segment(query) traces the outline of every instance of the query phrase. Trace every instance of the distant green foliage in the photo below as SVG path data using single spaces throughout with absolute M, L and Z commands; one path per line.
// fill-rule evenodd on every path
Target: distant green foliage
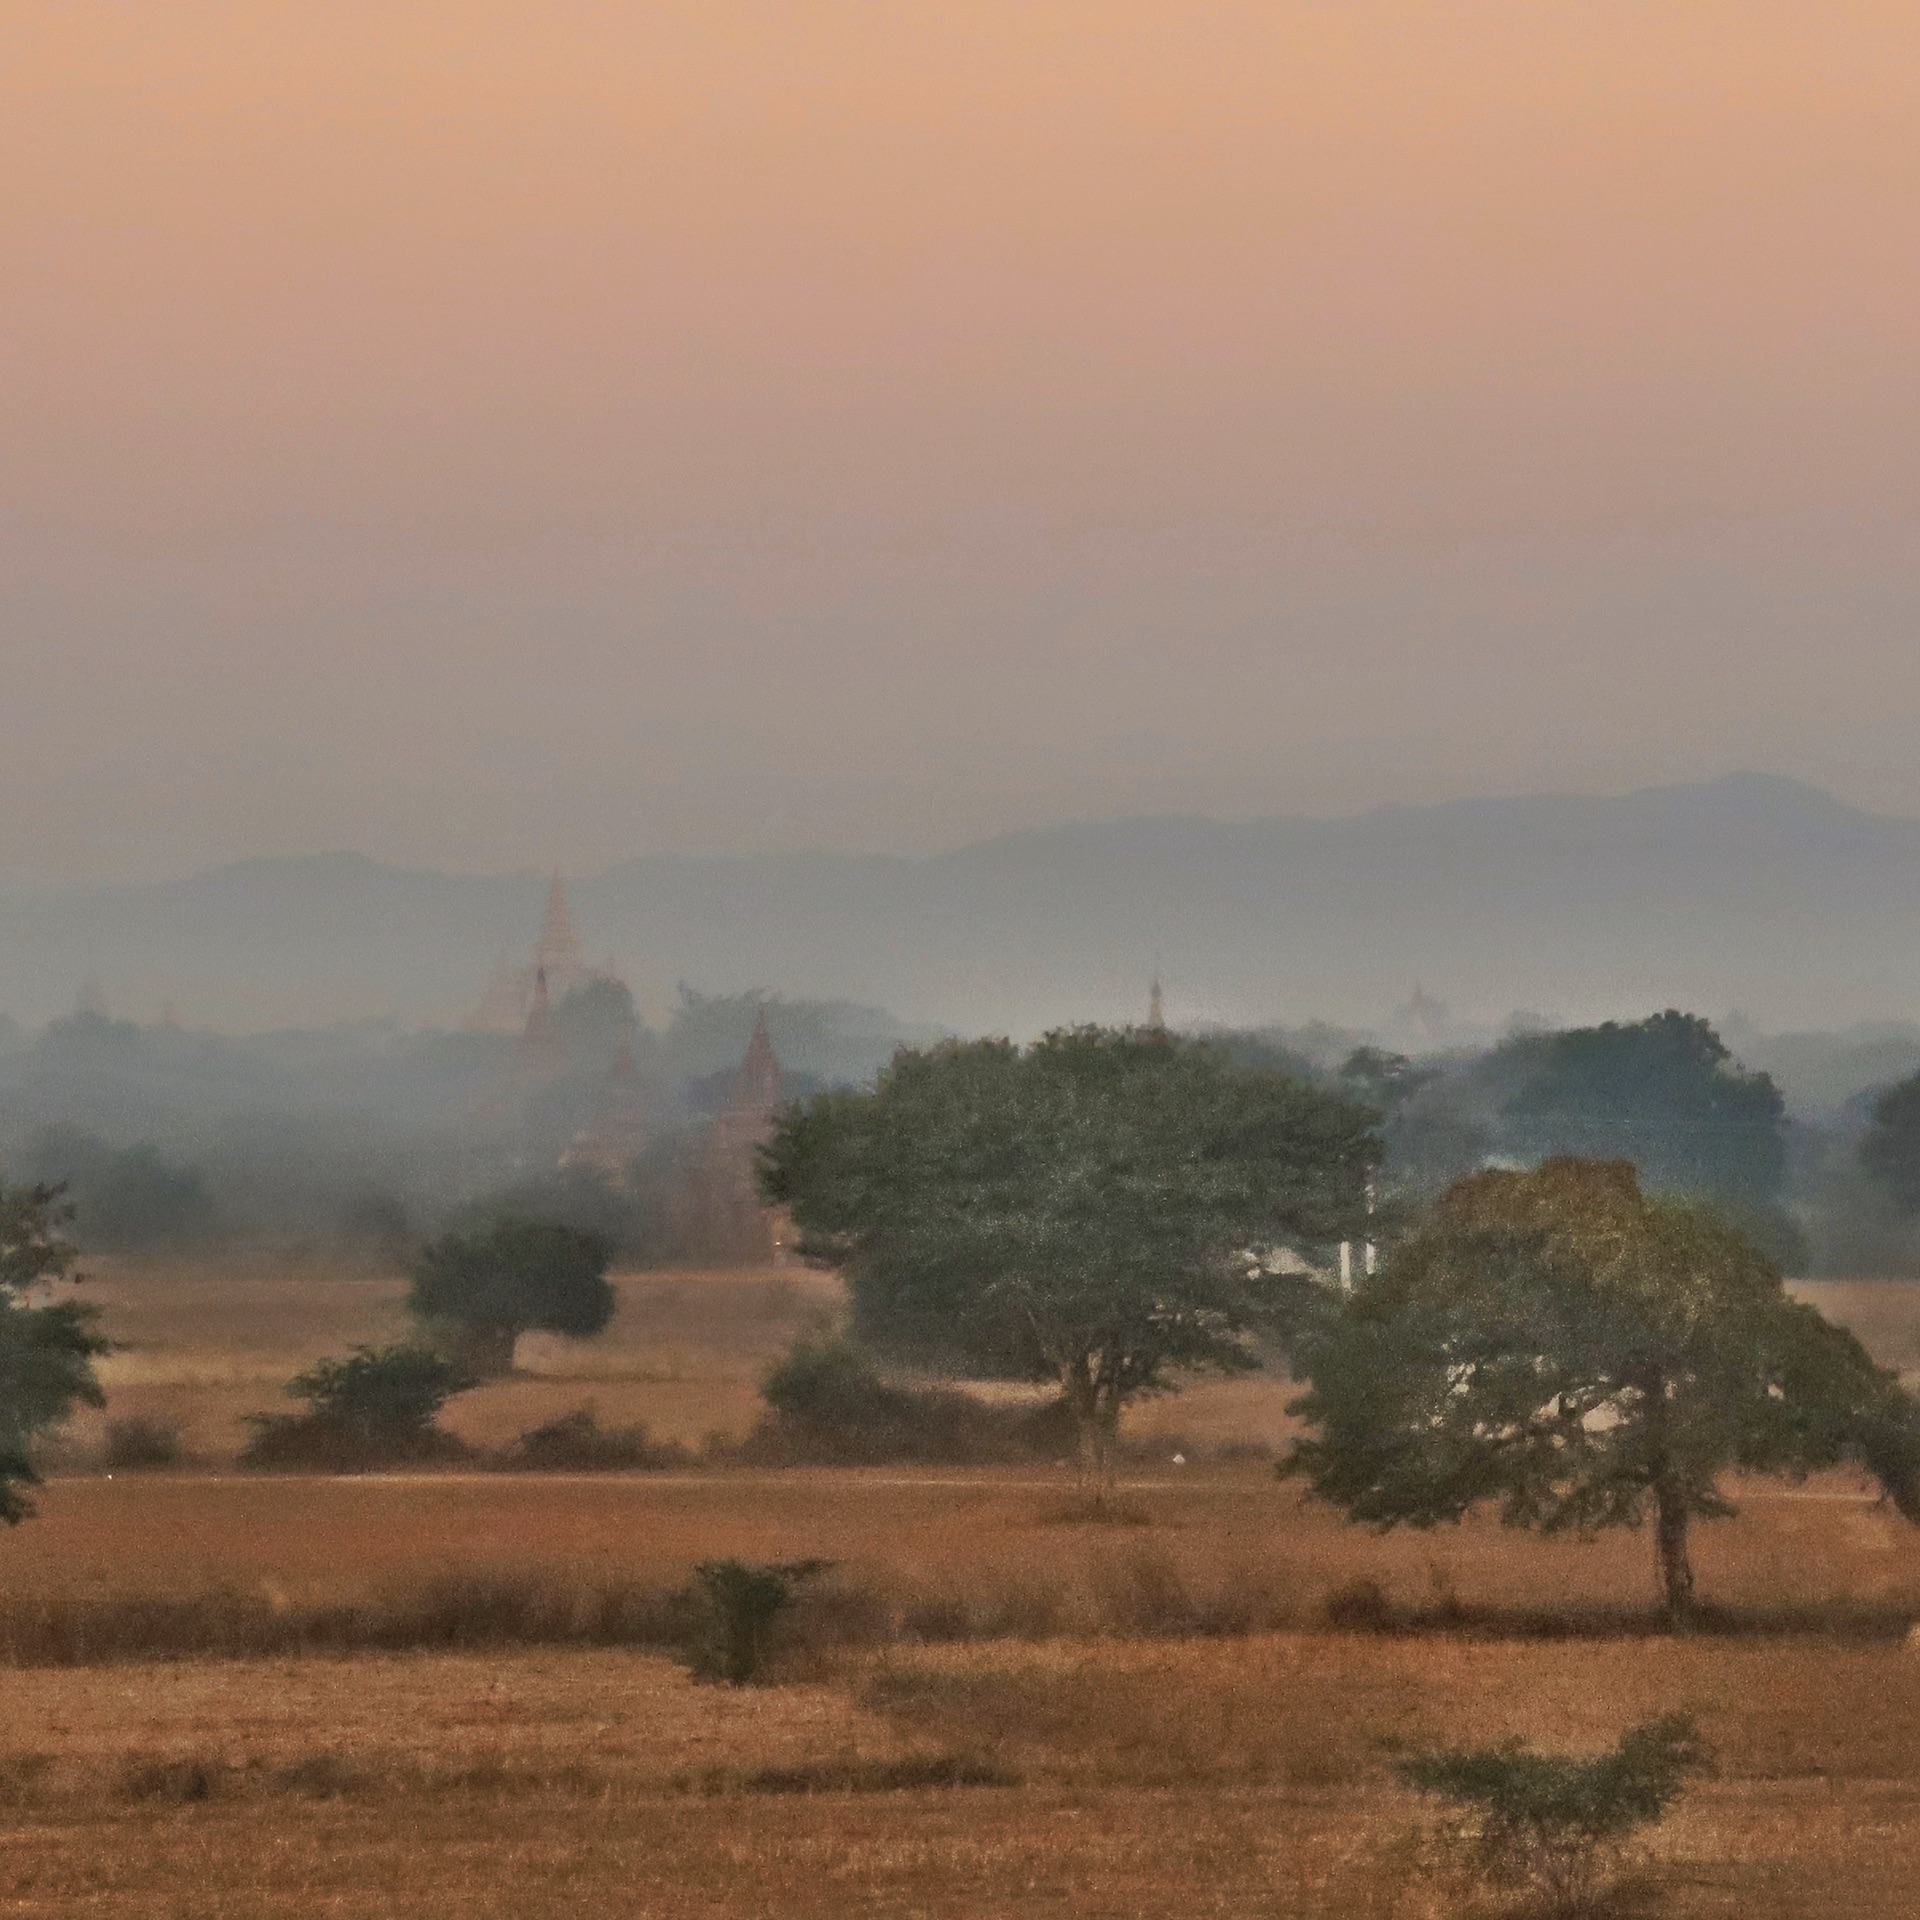
M 1670 1010 L 1645 1019 L 1511 1039 L 1489 1056 L 1484 1071 L 1511 1086 L 1500 1109 L 1501 1149 L 1527 1161 L 1563 1156 L 1631 1160 L 1652 1189 L 1712 1201 L 1762 1239 L 1783 1260 L 1799 1252 L 1779 1203 L 1786 1169 L 1785 1100 L 1770 1078 L 1741 1067 L 1705 1018 Z
M 106 1437 L 105 1464 L 110 1471 L 161 1469 L 178 1466 L 183 1460 L 182 1436 L 178 1425 L 172 1422 L 148 1417 L 130 1416 L 108 1422 Z
M 937 1037 L 939 1029 L 904 1023 L 883 1010 L 842 1001 L 791 999 L 763 991 L 707 996 L 683 984 L 672 1016 L 661 1041 L 664 1058 L 671 1073 L 696 1081 L 710 1075 L 731 1075 L 739 1065 L 759 1016 L 764 1010 L 773 1044 L 786 1071 L 818 1083 L 852 1084 L 870 1079 L 902 1044 L 924 1042 Z
M 541 1330 L 581 1339 L 600 1333 L 610 1321 L 616 1300 L 607 1277 L 610 1249 L 600 1236 L 548 1221 L 505 1216 L 470 1231 L 445 1234 L 422 1250 L 413 1265 L 408 1307 L 426 1328 L 447 1334 L 470 1369 L 487 1378 L 510 1370 L 515 1340 L 522 1331 Z
M 1259 1364 L 1254 1341 L 1273 1292 L 1260 1257 L 1285 1245 L 1322 1245 L 1360 1227 L 1366 1178 L 1380 1151 L 1369 1110 L 1338 1095 L 1274 1073 L 1239 1069 L 1217 1048 L 1158 1032 L 1088 1028 L 1053 1033 L 1026 1049 L 998 1040 L 900 1052 L 871 1092 L 827 1094 L 785 1117 L 766 1155 L 766 1197 L 791 1207 L 807 1256 L 838 1266 L 848 1280 L 857 1332 L 885 1351 L 938 1355 L 973 1370 L 1058 1382 L 1079 1426 L 1088 1472 L 1105 1479 L 1121 1406 L 1197 1370 L 1241 1372 Z
M 1861 1167 L 1904 1215 L 1920 1214 L 1920 1072 L 1884 1091 L 1875 1102 L 1870 1125 L 1862 1137 L 1858 1149 Z
M 775 1622 L 793 1601 L 800 1586 L 829 1569 L 832 1562 L 819 1559 L 760 1564 L 724 1559 L 700 1564 L 694 1571 L 706 1613 L 705 1633 L 693 1649 L 692 1666 L 697 1675 L 738 1686 L 760 1677 L 766 1664 Z
M 36 1439 L 60 1425 L 77 1405 L 102 1406 L 105 1400 L 93 1371 L 92 1361 L 109 1346 L 95 1330 L 94 1310 L 72 1300 L 28 1305 L 33 1290 L 72 1280 L 77 1253 L 63 1233 L 71 1215 L 57 1187 L 0 1184 L 0 1521 L 12 1526 L 33 1512 L 23 1488 L 39 1483 L 31 1452 Z
M 1487 1171 L 1456 1184 L 1422 1227 L 1391 1248 L 1382 1269 L 1345 1297 L 1297 1282 L 1289 1338 L 1295 1373 L 1311 1385 L 1294 1409 L 1311 1427 L 1283 1466 L 1358 1520 L 1386 1527 L 1455 1521 L 1480 1502 L 1498 1502 L 1508 1524 L 1579 1533 L 1654 1517 L 1658 1564 L 1668 1607 L 1681 1612 L 1694 1601 L 1687 1531 L 1691 1519 L 1732 1513 L 1716 1481 L 1728 1469 L 1798 1474 L 1851 1461 L 1876 1473 L 1909 1518 L 1920 1518 L 1920 1408 L 1850 1335 L 1786 1294 L 1777 1266 L 1735 1229 L 1699 1205 L 1646 1197 L 1626 1162 L 1557 1159 L 1532 1172 Z
M 1693 1776 L 1712 1772 L 1713 1756 L 1689 1716 L 1677 1712 L 1631 1728 L 1611 1751 L 1590 1759 L 1538 1754 L 1519 1746 L 1433 1753 L 1406 1761 L 1399 1770 L 1406 1783 L 1454 1804 L 1464 1815 L 1453 1835 L 1474 1875 L 1495 1887 L 1524 1890 L 1536 1896 L 1548 1915 L 1572 1915 L 1591 1910 L 1611 1850 L 1627 1836 L 1660 1820 Z
M 1391 1236 L 1410 1209 L 1431 1199 L 1455 1180 L 1480 1167 L 1497 1143 L 1470 1075 L 1369 1045 L 1352 1050 L 1334 1077 L 1335 1086 L 1380 1113 L 1385 1150 L 1379 1186 L 1376 1239 Z
M 116 1149 L 102 1138 L 70 1125 L 44 1128 L 30 1143 L 23 1162 L 38 1179 L 64 1185 L 73 1208 L 75 1238 L 87 1247 L 112 1250 L 139 1250 L 181 1245 L 207 1237 L 217 1225 L 217 1210 L 199 1169 L 171 1162 L 149 1143 Z
M 305 1413 L 251 1415 L 254 1437 L 241 1456 L 242 1464 L 260 1467 L 359 1467 L 444 1457 L 466 1451 L 455 1438 L 436 1427 L 437 1416 L 450 1398 L 478 1384 L 472 1374 L 440 1353 L 424 1346 L 405 1344 L 379 1348 L 357 1347 L 344 1359 L 326 1358 L 288 1382 L 287 1395 L 307 1403 Z

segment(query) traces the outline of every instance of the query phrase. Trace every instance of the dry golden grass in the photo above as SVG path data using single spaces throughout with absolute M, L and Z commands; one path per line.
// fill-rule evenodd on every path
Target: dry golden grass
M 1217 1594 L 1266 1597 L 1260 1621 L 1315 1618 L 1328 1592 L 1357 1578 L 1377 1581 L 1401 1610 L 1423 1610 L 1452 1598 L 1476 1613 L 1594 1615 L 1645 1608 L 1652 1602 L 1651 1553 L 1643 1536 L 1614 1533 L 1588 1543 L 1511 1534 L 1486 1517 L 1430 1534 L 1364 1532 L 1253 1465 L 1158 1472 L 1127 1484 L 1124 1505 L 1139 1525 L 1078 1522 L 1066 1472 L 738 1471 L 621 1475 L 388 1474 L 351 1479 L 153 1474 L 52 1481 L 39 1495 L 40 1516 L 0 1544 L 0 1620 L 38 1596 L 264 1591 L 293 1602 L 334 1599 L 458 1570 L 523 1571 L 662 1586 L 680 1584 L 698 1559 L 831 1557 L 848 1580 L 907 1595 L 939 1597 L 1069 1630 L 1085 1624 L 1083 1597 L 1131 1569 L 1158 1568 L 1198 1604 Z M 1746 1488 L 1740 1518 L 1699 1528 L 1696 1561 L 1709 1599 L 1756 1616 L 1920 1618 L 1920 1535 L 1843 1479 L 1798 1489 Z
M 71 1446 L 82 1458 L 97 1454 L 108 1419 L 139 1417 L 174 1423 L 190 1453 L 212 1463 L 229 1463 L 247 1436 L 247 1414 L 286 1409 L 284 1383 L 321 1356 L 408 1336 L 404 1279 L 349 1266 L 235 1258 L 214 1262 L 93 1261 L 83 1296 L 97 1306 L 117 1350 L 100 1364 L 109 1403 L 104 1414 L 83 1414 L 72 1424 Z M 761 1411 L 757 1381 L 809 1316 L 838 1303 L 837 1282 L 804 1268 L 649 1273 L 616 1277 L 618 1309 L 607 1334 L 588 1343 L 530 1334 L 520 1343 L 519 1374 L 459 1398 L 446 1423 L 477 1445 L 496 1446 L 560 1413 L 591 1402 L 609 1426 L 643 1421 L 658 1438 L 698 1445 L 709 1433 L 744 1434 Z
M 1066 1473 L 722 1471 L 610 1476 L 389 1475 L 351 1481 L 190 1473 L 56 1479 L 37 1519 L 0 1543 L 0 1627 L 207 1599 L 274 1619 L 334 1604 L 391 1623 L 451 1578 L 558 1595 L 675 1588 L 702 1558 L 831 1556 L 873 1632 L 789 1665 L 786 1685 L 740 1693 L 694 1687 L 659 1654 L 587 1647 L 11 1668 L 0 1767 L 0 1909 L 18 1915 L 241 1916 L 763 1916 L 1354 1916 L 1438 1920 L 1437 1892 L 1410 1874 L 1419 1805 L 1393 1783 L 1393 1756 L 1421 1744 L 1520 1737 L 1553 1746 L 1600 1746 L 1632 1720 L 1677 1706 L 1696 1712 L 1726 1767 L 1662 1832 L 1649 1878 L 1672 1916 L 1908 1916 L 1920 1874 L 1920 1658 L 1894 1636 L 1920 1612 L 1920 1538 L 1848 1480 L 1742 1490 L 1742 1518 L 1699 1530 L 1702 1587 L 1763 1631 L 1669 1639 L 1630 1632 L 1653 1594 L 1647 1541 L 1538 1542 L 1482 1521 L 1429 1536 L 1360 1533 L 1251 1463 L 1171 1465 L 1176 1446 L 1285 1437 L 1284 1381 L 1202 1387 L 1133 1416 L 1148 1458 L 1124 1494 L 1137 1525 L 1075 1521 Z M 322 1269 L 268 1272 L 106 1267 L 92 1288 L 124 1350 L 109 1361 L 110 1414 L 176 1418 L 205 1457 L 229 1460 L 245 1413 L 277 1406 L 282 1381 L 318 1355 L 402 1332 L 398 1280 Z M 684 1441 L 752 1422 L 756 1378 L 832 1284 L 790 1271 L 628 1276 L 610 1337 L 585 1347 L 527 1341 L 520 1376 L 460 1402 L 453 1424 L 488 1445 L 580 1403 Z M 1920 1362 L 1920 1289 L 1807 1289 L 1895 1365 Z M 1355 1580 L 1377 1581 L 1399 1613 L 1458 1611 L 1463 1631 L 1327 1632 L 1326 1598 Z M 890 1789 L 946 1768 L 1022 1784 Z
M 12 1676 L 13 1726 L 33 1734 L 0 1760 L 0 1788 L 11 1788 L 0 1893 L 9 1913 L 215 1916 L 625 1913 L 655 1916 L 995 1915 L 1434 1915 L 1436 1890 L 1410 1874 L 1421 1807 L 1392 1782 L 1392 1757 L 1416 1744 L 1517 1734 L 1559 1744 L 1601 1744 L 1630 1717 L 1680 1703 L 1695 1710 L 1723 1754 L 1723 1778 L 1696 1793 L 1660 1837 L 1648 1875 L 1673 1916 L 1906 1916 L 1920 1845 L 1920 1663 L 1902 1650 L 1793 1645 L 1486 1645 L 1287 1635 L 1235 1643 L 926 1649 L 849 1657 L 835 1682 L 745 1691 L 697 1688 L 659 1658 L 621 1654 L 447 1656 L 94 1669 Z M 991 1762 L 1019 1785 L 884 1791 L 907 1763 L 960 1754 Z M 795 1793 L 811 1779 L 881 1788 Z

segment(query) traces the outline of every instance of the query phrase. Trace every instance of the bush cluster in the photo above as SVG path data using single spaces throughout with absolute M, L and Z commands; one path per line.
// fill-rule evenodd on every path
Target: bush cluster
M 755 1464 L 856 1466 L 895 1463 L 966 1465 L 1057 1459 L 1072 1452 L 1076 1439 L 1068 1410 L 1058 1401 L 1037 1406 L 996 1407 L 956 1388 L 902 1385 L 885 1377 L 862 1347 L 845 1337 L 819 1333 L 803 1337 L 763 1380 L 762 1393 L 769 1409 L 742 1447 L 743 1458 Z

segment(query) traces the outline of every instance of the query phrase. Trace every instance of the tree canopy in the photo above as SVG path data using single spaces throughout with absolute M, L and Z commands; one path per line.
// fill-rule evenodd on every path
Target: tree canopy
M 1311 1389 L 1293 1408 L 1312 1428 L 1282 1467 L 1357 1519 L 1386 1527 L 1455 1521 L 1481 1502 L 1497 1502 L 1507 1523 L 1552 1532 L 1637 1524 L 1652 1511 L 1662 1592 L 1675 1612 L 1693 1604 L 1689 1522 L 1734 1512 L 1716 1482 L 1730 1468 L 1797 1475 L 1850 1462 L 1874 1472 L 1908 1518 L 1920 1518 L 1920 1409 L 1850 1335 L 1786 1294 L 1778 1267 L 1746 1237 L 1705 1206 L 1644 1195 L 1629 1163 L 1559 1158 L 1531 1172 L 1483 1171 L 1454 1185 L 1425 1224 L 1391 1249 L 1382 1269 L 1343 1298 L 1298 1288 L 1289 1339 L 1296 1373 Z
M 1920 1074 L 1916 1074 L 1881 1092 L 1874 1105 L 1870 1123 L 1860 1141 L 1858 1152 L 1861 1167 L 1903 1215 L 1920 1214 Z
M 479 1376 L 496 1375 L 510 1368 L 518 1334 L 535 1329 L 583 1339 L 603 1331 L 616 1303 L 607 1275 L 609 1248 L 597 1235 L 548 1221 L 503 1216 L 471 1231 L 449 1233 L 425 1247 L 414 1262 L 408 1306 L 424 1324 L 449 1332 L 464 1362 Z
M 1777 1204 L 1786 1171 L 1784 1099 L 1770 1077 L 1741 1067 L 1705 1018 L 1670 1010 L 1645 1019 L 1516 1038 L 1505 1043 L 1488 1062 L 1491 1072 L 1512 1082 L 1500 1114 L 1503 1149 L 1528 1160 L 1562 1156 L 1631 1159 L 1651 1188 L 1713 1201 L 1781 1245 L 1788 1230 Z
M 859 1332 L 878 1347 L 1006 1376 L 1057 1381 L 1074 1412 L 1089 1470 L 1105 1478 L 1119 1411 L 1129 1398 L 1165 1387 L 1179 1369 L 1241 1370 L 1257 1364 L 1252 1342 L 1273 1297 L 1264 1259 L 1283 1246 L 1317 1247 L 1361 1230 L 1366 1175 L 1380 1153 L 1369 1108 L 1277 1073 L 1243 1070 L 1211 1046 L 1151 1031 L 1085 1028 L 1054 1032 L 1025 1050 L 1007 1041 L 957 1042 L 898 1054 L 871 1091 L 828 1093 L 785 1115 L 766 1154 L 764 1193 L 792 1210 L 805 1256 L 843 1270 Z
M 0 1185 L 0 1521 L 14 1525 L 34 1510 L 22 1490 L 39 1482 L 30 1452 L 36 1437 L 61 1423 L 77 1405 L 102 1406 L 103 1398 L 91 1362 L 108 1347 L 95 1329 L 93 1310 L 71 1299 L 31 1305 L 34 1289 L 72 1279 L 77 1252 L 63 1234 L 71 1214 L 56 1187 Z

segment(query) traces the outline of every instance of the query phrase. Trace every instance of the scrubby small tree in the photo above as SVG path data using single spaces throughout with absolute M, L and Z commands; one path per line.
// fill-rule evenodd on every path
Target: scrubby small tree
M 1342 1298 L 1297 1282 L 1289 1337 L 1295 1373 L 1311 1385 L 1293 1409 L 1311 1428 L 1282 1466 L 1356 1519 L 1383 1527 L 1456 1521 L 1479 1503 L 1497 1503 L 1509 1525 L 1583 1533 L 1653 1517 L 1658 1578 L 1668 1610 L 1683 1615 L 1695 1602 L 1688 1533 L 1694 1519 L 1734 1513 L 1717 1482 L 1730 1469 L 1798 1475 L 1851 1462 L 1874 1473 L 1908 1519 L 1920 1519 L 1920 1408 L 1847 1332 L 1787 1295 L 1778 1267 L 1748 1239 L 1704 1206 L 1645 1196 L 1627 1162 L 1556 1159 L 1531 1172 L 1483 1171 L 1451 1187 L 1426 1223 L 1392 1248 L 1382 1270 Z
M 307 1403 L 304 1413 L 251 1415 L 254 1437 L 242 1454 L 242 1464 L 261 1467 L 362 1466 L 418 1460 L 465 1451 L 456 1438 L 437 1427 L 437 1417 L 448 1400 L 476 1384 L 475 1378 L 456 1362 L 426 1346 L 403 1344 L 377 1348 L 358 1346 L 347 1357 L 323 1359 L 288 1382 L 287 1395 Z
M 776 1620 L 792 1603 L 801 1585 L 831 1568 L 832 1562 L 820 1559 L 760 1564 L 725 1559 L 701 1564 L 694 1570 L 706 1614 L 704 1635 L 693 1648 L 692 1665 L 696 1675 L 738 1686 L 758 1679 L 765 1665 Z
M 1630 1834 L 1659 1822 L 1692 1776 L 1712 1772 L 1714 1758 L 1689 1717 L 1677 1712 L 1631 1728 L 1611 1750 L 1591 1758 L 1536 1754 L 1521 1746 L 1445 1751 L 1415 1757 L 1399 1767 L 1404 1781 L 1453 1805 L 1460 1813 L 1448 1836 L 1474 1877 L 1493 1887 L 1530 1893 L 1545 1916 L 1571 1916 L 1590 1912 L 1612 1857 Z
M 61 1424 L 76 1406 L 105 1404 L 91 1364 L 109 1345 L 96 1331 L 94 1310 L 72 1299 L 33 1302 L 34 1292 L 73 1279 L 77 1252 L 63 1233 L 72 1216 L 57 1186 L 10 1186 L 0 1183 L 0 1520 L 12 1526 L 34 1511 L 22 1489 L 39 1483 L 31 1451 L 38 1437 Z
M 509 1216 L 470 1231 L 448 1233 L 426 1247 L 414 1261 L 408 1306 L 425 1328 L 445 1341 L 471 1371 L 487 1379 L 511 1371 L 515 1343 L 521 1333 L 537 1330 L 583 1339 L 602 1332 L 612 1316 L 616 1298 L 606 1275 L 611 1251 L 600 1236 L 555 1223 Z

